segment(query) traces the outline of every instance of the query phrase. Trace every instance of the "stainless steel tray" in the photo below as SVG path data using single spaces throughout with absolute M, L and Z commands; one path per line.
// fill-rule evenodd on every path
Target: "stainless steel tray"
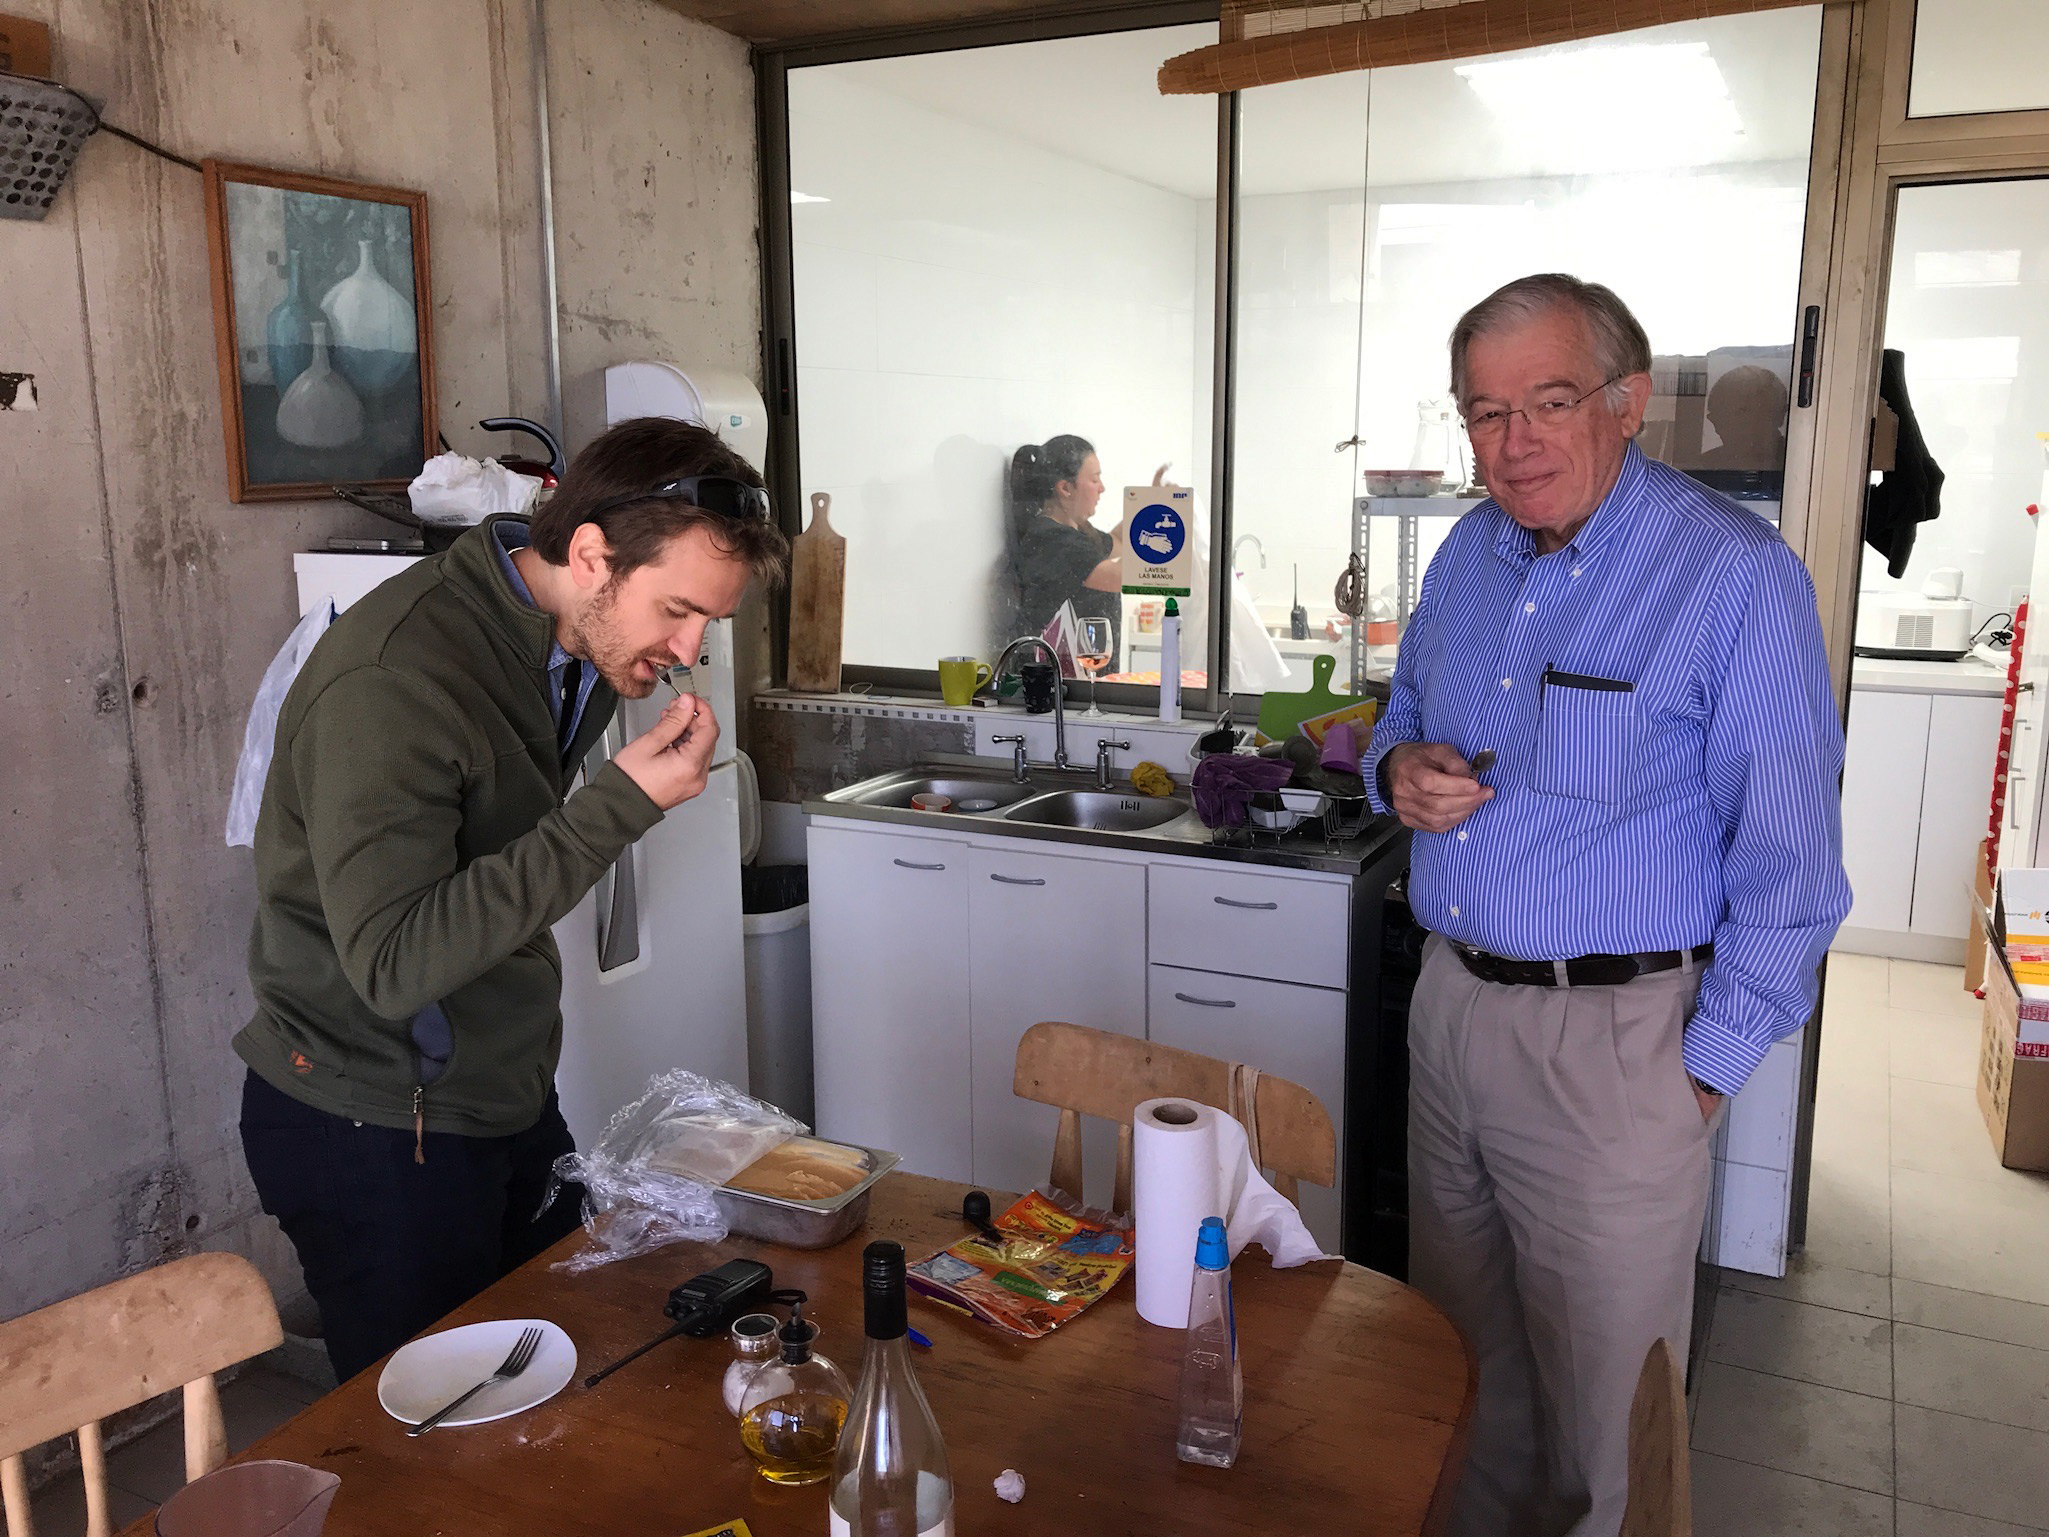
M 815 1200 L 786 1199 L 725 1187 L 714 1188 L 714 1199 L 734 1234 L 802 1249 L 824 1248 L 840 1242 L 865 1222 L 872 1186 L 901 1161 L 901 1154 L 820 1138 L 813 1139 L 830 1145 L 857 1148 L 866 1158 L 866 1174 L 857 1184 L 834 1196 Z

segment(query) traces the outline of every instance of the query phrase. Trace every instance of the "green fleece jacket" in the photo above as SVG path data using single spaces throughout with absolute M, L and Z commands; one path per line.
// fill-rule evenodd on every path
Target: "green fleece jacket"
M 600 681 L 592 690 L 565 768 L 552 719 L 547 668 L 555 621 L 516 596 L 493 549 L 492 519 L 386 582 L 339 617 L 314 648 L 284 703 L 254 842 L 258 902 L 249 955 L 256 1015 L 233 1041 L 240 1058 L 279 1090 L 327 1112 L 376 1125 L 486 1135 L 517 1133 L 538 1121 L 560 1054 L 561 961 L 549 930 L 663 814 L 621 769 L 609 762 L 565 800 L 566 785 L 613 715 L 617 696 Z M 438 1003 L 450 1023 L 454 1049 L 439 1074 L 425 1083 L 413 1017 Z

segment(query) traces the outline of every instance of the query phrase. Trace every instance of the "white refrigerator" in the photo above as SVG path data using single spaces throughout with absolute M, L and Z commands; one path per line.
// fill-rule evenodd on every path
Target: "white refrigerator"
M 679 1067 L 747 1088 L 746 1006 L 740 883 L 740 820 L 731 645 L 723 620 L 707 628 L 704 655 L 693 669 L 694 688 L 710 702 L 722 729 L 706 791 L 669 812 L 554 930 L 563 961 L 564 1042 L 556 1078 L 562 1109 L 579 1148 L 590 1148 L 612 1114 L 636 1096 L 652 1074 Z M 665 686 L 655 698 L 622 702 L 607 739 L 586 761 L 586 773 L 596 773 L 608 753 L 652 724 L 668 696 Z

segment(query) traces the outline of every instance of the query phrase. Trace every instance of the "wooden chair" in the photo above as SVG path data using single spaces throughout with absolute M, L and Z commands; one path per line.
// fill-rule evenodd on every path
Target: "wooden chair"
M 1628 1493 L 1619 1537 L 1692 1537 L 1689 1440 L 1683 1376 L 1668 1341 L 1661 1337 L 1653 1342 L 1642 1365 L 1630 1413 L 1628 1435 Z
M 107 1537 L 111 1530 L 101 1419 L 178 1387 L 183 1387 L 186 1475 L 189 1482 L 218 1467 L 227 1456 L 225 1425 L 213 1373 L 281 1344 L 283 1335 L 271 1292 L 254 1265 L 236 1254 L 212 1253 L 183 1258 L 0 1324 L 0 1480 L 9 1537 L 35 1537 L 23 1452 L 76 1429 L 86 1493 L 87 1537 Z
M 1238 1065 L 1179 1048 L 1064 1022 L 1040 1022 L 1027 1029 L 1018 1046 L 1013 1087 L 1017 1096 L 1061 1109 L 1050 1178 L 1055 1187 L 1078 1195 L 1082 1187 L 1081 1115 L 1092 1115 L 1119 1124 L 1113 1209 L 1131 1210 L 1132 1114 L 1138 1103 L 1163 1095 L 1191 1099 L 1232 1113 L 1257 1133 L 1259 1161 L 1283 1196 L 1299 1204 L 1298 1179 L 1329 1188 L 1336 1183 L 1336 1138 L 1330 1116 L 1313 1092 L 1289 1080 L 1251 1073 Z M 1241 1103 L 1246 1083 L 1252 1084 L 1250 1107 Z

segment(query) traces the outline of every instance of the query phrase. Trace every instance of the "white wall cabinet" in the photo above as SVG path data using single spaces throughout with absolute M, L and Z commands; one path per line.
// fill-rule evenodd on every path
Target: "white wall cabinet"
M 1031 1024 L 1051 1018 L 1156 1039 L 1302 1082 L 1323 1100 L 1337 1129 L 1343 1168 L 1351 880 L 1339 876 L 1036 842 L 1028 839 L 814 817 L 809 836 L 815 1070 L 820 1133 L 902 1152 L 909 1169 L 1001 1190 L 1030 1189 L 1048 1176 L 1058 1111 L 1017 1099 L 1012 1089 L 1017 1041 Z M 1084 1121 L 1088 1200 L 1107 1202 L 1115 1149 L 1114 1126 Z M 1303 1211 L 1320 1242 L 1335 1253 L 1340 1241 L 1341 1193 L 1303 1187 Z
M 970 1058 L 974 1184 L 994 1190 L 1028 1190 L 1048 1177 L 1058 1114 L 1055 1108 L 1018 1098 L 1013 1091 L 1016 1046 L 1026 1030 L 1040 1020 L 1061 1020 L 1142 1038 L 1147 1034 L 1144 984 L 1146 872 L 1140 865 L 1041 852 L 1031 843 L 1016 839 L 975 846 L 969 851 L 967 917 L 970 935 Z M 1109 1203 L 1116 1135 L 1108 1121 L 1084 1121 L 1086 1197 L 1093 1205 Z
M 1153 1041 L 1243 1063 L 1310 1088 L 1329 1110 L 1343 1138 L 1346 996 L 1345 991 L 1156 964 L 1150 967 L 1148 1010 Z M 1336 1189 L 1300 1185 L 1301 1211 L 1320 1245 L 1328 1252 L 1339 1252 L 1342 1180 Z
M 956 1179 L 968 1178 L 972 1158 L 969 1009 L 969 848 L 966 842 L 873 833 L 820 822 L 810 830 L 810 929 L 813 963 L 813 1028 L 818 1132 L 823 1136 L 899 1152 L 911 1172 Z
M 1845 865 L 1853 891 L 1853 907 L 1835 944 L 1838 950 L 1959 964 L 1969 927 L 1969 895 L 1976 849 L 1984 837 L 2002 700 L 1994 693 L 1852 688 L 1842 803 Z

